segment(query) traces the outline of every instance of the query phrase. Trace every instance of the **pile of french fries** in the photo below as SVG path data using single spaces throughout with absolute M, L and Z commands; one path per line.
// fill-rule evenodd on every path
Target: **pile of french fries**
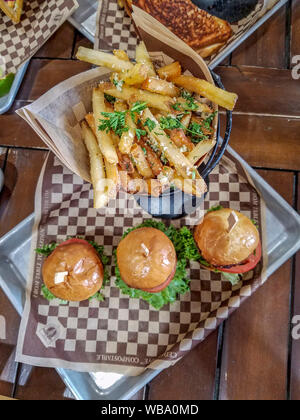
M 216 143 L 214 124 L 216 114 L 215 110 L 218 105 L 230 110 L 234 108 L 238 95 L 224 91 L 204 80 L 182 74 L 182 67 L 178 62 L 156 69 L 143 42 L 137 46 L 135 62 L 131 62 L 124 51 L 116 50 L 111 54 L 80 47 L 77 53 L 77 58 L 83 61 L 111 69 L 110 81 L 102 82 L 93 90 L 92 107 L 93 112 L 87 115 L 81 125 L 83 137 L 90 159 L 91 178 L 94 190 L 94 208 L 100 208 L 106 206 L 110 198 L 114 198 L 120 188 L 131 194 L 147 194 L 158 197 L 167 187 L 174 186 L 189 194 L 200 196 L 207 191 L 206 184 L 199 174 L 197 168 Z

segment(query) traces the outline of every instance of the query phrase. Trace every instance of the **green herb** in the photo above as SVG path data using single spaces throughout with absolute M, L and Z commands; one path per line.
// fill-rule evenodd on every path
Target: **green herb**
M 113 83 L 119 91 L 123 91 L 122 90 L 124 84 L 124 80 L 121 80 L 113 79 Z
M 220 205 L 212 207 L 206 212 L 208 213 L 221 210 L 225 208 L 224 207 Z
M 207 129 L 208 128 L 211 126 L 211 125 L 215 117 L 218 113 L 218 111 L 215 111 L 206 118 L 204 123 Z
M 139 129 L 134 130 L 136 131 L 136 135 L 139 141 L 141 138 L 141 137 L 146 135 L 147 133 L 145 130 Z
M 199 123 L 195 122 L 191 122 L 189 126 L 187 131 L 192 134 L 191 141 L 195 144 L 196 144 L 205 139 L 207 139 L 207 137 L 203 132 L 203 128 Z
M 116 102 L 116 98 L 112 96 L 105 93 L 104 94 L 105 100 L 110 103 L 112 103 L 112 104 Z
M 143 152 L 145 156 L 147 155 L 147 151 L 145 147 L 142 147 Z
M 152 120 L 149 118 L 148 117 L 144 123 L 144 126 L 149 128 L 149 130 L 150 132 L 154 130 L 153 129 L 156 127 L 156 123 Z
M 258 222 L 257 222 L 253 219 L 251 219 L 251 221 L 258 230 L 259 226 Z
M 187 100 L 189 100 L 194 99 L 192 95 L 187 91 L 185 89 L 181 89 L 180 96 Z
M 182 110 L 181 105 L 181 103 L 175 103 L 177 104 L 173 104 L 172 107 L 173 109 L 177 111 L 181 111 Z
M 171 130 L 180 128 L 185 127 L 177 118 L 170 117 L 172 116 L 168 116 L 166 117 L 161 117 L 160 122 L 160 126 L 163 130 L 167 129 Z
M 129 128 L 126 124 L 126 115 L 127 111 L 122 111 L 120 112 L 116 112 L 110 113 L 104 112 L 100 113 L 107 119 L 101 119 L 99 120 L 101 124 L 98 126 L 98 130 L 101 131 L 106 131 L 107 133 L 111 130 L 115 132 L 115 133 L 121 137 L 122 133 L 126 132 L 130 129 Z
M 141 113 L 141 112 L 147 108 L 147 104 L 148 103 L 139 101 L 135 103 L 134 103 L 130 110 L 131 118 L 135 123 L 136 115 Z

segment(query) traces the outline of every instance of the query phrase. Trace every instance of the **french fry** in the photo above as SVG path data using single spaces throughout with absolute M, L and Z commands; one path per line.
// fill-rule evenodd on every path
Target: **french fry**
M 135 137 L 136 133 L 136 126 L 129 113 L 126 116 L 126 123 L 127 127 L 129 127 L 128 131 L 122 133 L 122 134 L 119 145 L 119 149 L 122 154 L 128 154 L 132 151 L 131 150 Z
M 186 116 L 185 114 L 181 120 L 181 124 L 187 128 L 189 127 L 191 121 L 192 113 L 187 113 Z
M 176 175 L 172 181 L 177 188 L 181 190 L 186 194 L 194 195 L 200 198 L 203 194 L 202 183 L 198 188 L 197 184 L 201 180 L 196 180 L 186 179 L 180 176 Z
M 128 107 L 125 101 L 120 100 L 116 100 L 114 104 L 114 111 L 117 112 L 122 112 L 127 111 Z
M 94 134 L 96 138 L 97 136 L 97 132 L 96 128 L 95 121 L 93 113 L 90 113 L 85 116 L 85 119 L 88 125 L 93 132 L 93 134 Z
M 194 149 L 194 145 L 190 139 L 186 136 L 183 129 L 175 129 L 170 131 L 170 137 L 177 147 L 184 149 L 186 149 L 181 152 L 184 153 L 188 151 L 192 151 Z
M 165 96 L 176 97 L 178 96 L 180 92 L 178 88 L 172 83 L 164 80 L 159 79 L 156 77 L 148 77 L 143 83 L 141 87 L 143 89 L 151 92 L 160 94 Z
M 164 166 L 162 171 L 161 172 L 157 177 L 162 186 L 168 186 L 173 181 L 175 174 L 175 173 L 174 169 L 168 166 Z
M 147 66 L 145 64 L 139 63 L 133 67 L 125 72 L 120 74 L 120 79 L 124 81 L 126 84 L 130 86 L 135 85 L 140 85 L 147 79 L 149 70 Z
M 110 163 L 114 164 L 118 163 L 118 158 L 114 144 L 111 135 L 105 131 L 97 130 L 97 138 L 100 149 L 103 155 L 107 160 Z M 106 107 L 104 99 L 104 94 L 98 89 L 93 89 L 93 109 L 95 124 L 96 127 L 99 121 L 99 120 L 103 118 L 102 112 L 106 112 Z
M 190 162 L 194 165 L 204 156 L 215 146 L 216 142 L 215 140 L 202 140 L 202 141 L 198 143 L 192 151 L 187 156 Z
M 90 170 L 92 183 L 94 191 L 94 208 L 101 208 L 106 206 L 109 200 L 107 188 L 106 177 L 103 157 L 97 142 L 97 140 L 92 131 L 84 120 L 81 125 L 83 137 L 85 144 L 89 154 L 90 162 Z
M 132 179 L 130 175 L 124 170 L 122 168 L 119 164 L 118 166 L 119 176 L 120 181 L 120 185 L 124 191 L 129 192 L 129 183 Z
M 149 165 L 153 172 L 154 176 L 158 176 L 162 171 L 163 169 L 163 165 L 161 161 L 148 144 L 142 139 L 138 140 L 138 142 L 139 146 L 141 146 L 143 151 L 144 151 L 147 162 L 148 160 Z
M 141 63 L 147 65 L 149 72 L 149 76 L 156 76 L 156 73 L 151 59 L 144 43 L 145 42 L 142 42 L 137 46 L 136 51 L 136 61 L 137 63 Z
M 124 85 L 120 91 L 112 84 L 107 82 L 99 83 L 99 89 L 103 92 L 114 97 L 127 101 L 137 101 L 146 102 L 149 107 L 155 108 L 165 112 L 171 112 L 171 104 L 174 103 L 173 98 L 150 92 L 136 88 Z
M 170 80 L 180 76 L 182 73 L 182 69 L 180 64 L 178 61 L 176 62 L 171 63 L 173 64 L 167 65 L 158 69 L 157 72 L 160 78 L 165 80 L 170 81 Z
M 158 179 L 147 179 L 146 182 L 146 192 L 150 195 L 155 197 L 159 197 L 161 194 L 163 190 L 163 186 L 162 185 L 159 181 Z
M 147 130 L 149 137 L 154 137 L 158 144 L 161 151 L 167 159 L 175 168 L 178 174 L 184 178 L 193 180 L 198 179 L 201 181 L 202 193 L 206 192 L 207 188 L 205 182 L 200 176 L 196 168 L 192 164 L 185 156 L 176 146 L 173 141 L 168 138 L 167 135 L 160 130 L 158 132 L 154 130 L 150 131 L 148 125 L 144 128 Z M 156 125 L 160 124 L 158 122 L 151 113 L 149 109 L 145 109 L 141 118 L 144 123 L 148 118 L 153 121 Z
M 113 52 L 114 55 L 121 60 L 127 61 L 131 61 L 130 60 L 128 56 L 125 51 L 121 50 L 114 49 Z M 117 0 L 119 1 L 121 0 Z
M 108 197 L 111 198 L 115 198 L 116 196 L 119 184 L 119 175 L 118 171 L 117 164 L 113 164 L 109 162 L 104 157 L 105 169 L 106 167 L 107 185 L 107 189 Z
M 217 87 L 205 80 L 199 79 L 192 76 L 182 75 L 171 80 L 176 85 L 188 90 L 196 93 L 225 108 L 225 109 L 232 110 L 234 109 L 238 97 L 236 94 L 228 92 L 224 90 Z
M 130 153 L 134 161 L 134 163 L 140 175 L 145 178 L 153 178 L 153 173 L 148 162 L 147 162 L 143 149 L 138 144 L 134 144 L 131 149 Z
M 131 159 L 130 159 L 129 155 L 125 154 L 122 154 L 118 149 L 117 151 L 119 162 L 119 166 L 121 167 L 122 171 L 126 171 L 129 174 L 134 174 L 135 170 Z
M 107 53 L 90 49 L 83 47 L 79 47 L 78 52 L 77 50 L 76 58 L 82 61 L 97 65 L 106 67 L 112 71 L 121 72 L 129 70 L 134 66 L 131 62 L 120 59 L 114 55 Z

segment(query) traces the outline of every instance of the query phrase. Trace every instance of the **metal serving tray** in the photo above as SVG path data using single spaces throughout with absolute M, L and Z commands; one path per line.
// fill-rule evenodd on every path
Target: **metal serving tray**
M 8 111 L 11 107 L 19 89 L 22 81 L 24 77 L 30 60 L 26 62 L 21 66 L 16 74 L 14 81 L 9 93 L 0 99 L 0 114 L 2 114 Z
M 267 232 L 268 266 L 267 273 L 269 277 L 300 249 L 300 217 L 295 210 L 236 153 L 229 147 L 228 149 L 244 166 L 261 192 L 267 204 Z M 33 214 L 0 239 L 0 285 L 21 317 L 25 300 L 25 292 L 32 228 L 34 220 Z M 82 373 L 69 370 L 57 369 L 57 371 L 76 399 L 83 400 L 128 400 L 139 390 L 161 372 L 149 370 L 136 377 L 128 377 L 111 373 Z
M 79 7 L 72 16 L 68 19 L 70 23 L 92 42 L 94 43 L 94 39 L 96 30 L 96 20 L 98 0 L 78 0 Z M 274 14 L 284 5 L 286 4 L 288 0 L 280 0 L 257 21 L 248 31 L 225 48 L 221 54 L 218 54 L 216 58 L 211 62 L 209 66 L 212 70 L 226 58 L 250 36 Z

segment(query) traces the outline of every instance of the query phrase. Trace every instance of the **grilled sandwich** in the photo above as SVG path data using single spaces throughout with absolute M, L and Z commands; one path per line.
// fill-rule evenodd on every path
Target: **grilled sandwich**
M 207 12 L 198 8 L 191 0 L 122 0 L 126 10 L 130 14 L 132 10 L 132 4 L 141 8 L 159 21 L 201 55 L 207 57 L 217 52 L 232 35 L 232 30 L 230 24 L 226 21 L 211 15 Z
M 23 0 L 0 0 L 0 9 L 16 24 L 20 22 L 22 12 L 23 8 Z

